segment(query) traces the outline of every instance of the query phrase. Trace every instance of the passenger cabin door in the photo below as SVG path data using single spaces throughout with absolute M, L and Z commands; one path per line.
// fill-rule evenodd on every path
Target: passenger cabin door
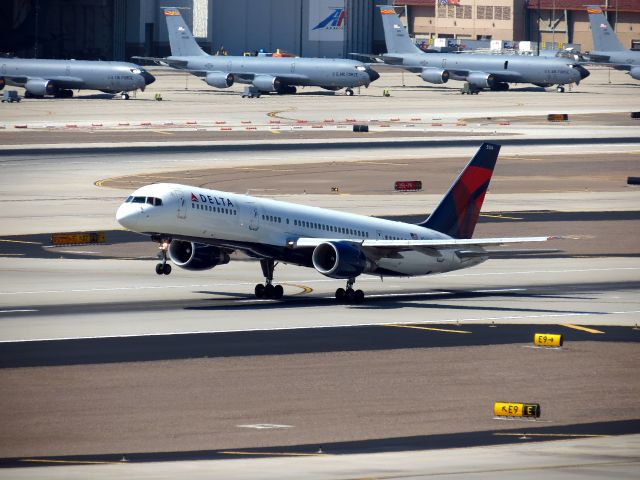
M 187 213 L 187 207 L 184 192 L 180 190 L 176 190 L 172 192 L 174 197 L 177 201 L 177 219 L 186 219 Z
M 260 214 L 259 209 L 255 202 L 247 201 L 242 204 L 240 209 L 242 222 L 242 226 L 247 228 L 252 231 L 257 231 L 259 228 L 259 220 Z

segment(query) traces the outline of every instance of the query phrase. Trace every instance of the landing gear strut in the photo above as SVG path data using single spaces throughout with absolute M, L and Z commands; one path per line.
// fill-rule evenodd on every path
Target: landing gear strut
M 157 264 L 155 270 L 158 275 L 169 275 L 172 269 L 171 265 L 167 263 L 167 253 L 170 241 L 166 239 L 159 239 L 160 246 L 159 247 L 161 254 L 162 258 L 162 262 Z
M 273 285 L 273 275 L 275 264 L 273 259 L 264 259 L 260 261 L 263 274 L 265 277 L 265 284 L 257 284 L 254 291 L 257 298 L 278 299 L 282 298 L 283 294 L 283 287 L 280 285 Z
M 342 303 L 357 304 L 361 304 L 364 300 L 364 292 L 358 289 L 354 291 L 353 286 L 355 282 L 355 278 L 350 278 L 347 282 L 346 289 L 338 288 L 335 293 L 335 297 L 338 302 Z

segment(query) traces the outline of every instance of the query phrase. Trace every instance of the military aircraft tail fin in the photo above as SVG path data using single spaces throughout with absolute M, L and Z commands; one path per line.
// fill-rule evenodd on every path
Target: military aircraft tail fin
M 468 239 L 472 237 L 500 150 L 500 145 L 484 142 L 474 156 L 452 185 L 438 206 L 432 213 L 427 220 L 419 225 L 448 235 L 458 239 Z
M 421 51 L 413 42 L 409 36 L 407 31 L 402 23 L 393 6 L 379 5 L 385 37 L 387 52 L 391 54 L 402 53 L 420 53 Z
M 195 40 L 191 31 L 186 24 L 179 11 L 176 7 L 164 7 L 163 10 L 167 26 L 171 52 L 171 56 L 202 56 L 207 55 L 200 47 Z
M 608 21 L 600 6 L 594 5 L 588 5 L 587 10 L 590 21 L 594 47 L 593 50 L 598 51 L 622 51 L 626 50 L 617 37 L 614 31 Z

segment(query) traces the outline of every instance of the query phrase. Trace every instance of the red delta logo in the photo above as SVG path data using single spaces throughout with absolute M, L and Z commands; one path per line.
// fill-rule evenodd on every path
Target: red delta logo
M 328 16 L 317 24 L 312 30 L 324 29 L 331 30 L 335 29 L 342 28 L 346 13 L 345 8 L 339 7 L 333 10 Z
M 191 201 L 194 202 L 198 202 L 198 199 L 194 193 L 191 193 Z

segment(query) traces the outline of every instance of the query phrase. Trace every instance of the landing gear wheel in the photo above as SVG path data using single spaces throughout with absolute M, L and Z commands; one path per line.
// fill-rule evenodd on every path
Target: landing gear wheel
M 274 298 L 275 288 L 272 284 L 267 284 L 264 289 L 264 297 L 267 298 Z
M 130 98 L 128 93 L 124 92 L 121 94 L 121 98 L 124 100 L 129 100 L 129 98 Z
M 564 86 L 559 85 L 557 88 L 557 92 L 560 93 L 564 93 L 565 91 L 565 90 Z
M 344 302 L 346 294 L 345 289 L 341 288 L 338 288 L 335 293 L 335 297 L 338 302 Z
M 172 269 L 171 265 L 167 264 L 164 264 L 163 269 L 163 271 L 164 275 L 168 275 L 171 273 Z
M 274 288 L 273 293 L 273 297 L 271 298 L 277 299 L 281 299 L 283 295 L 283 287 L 280 285 L 276 285 Z
M 348 96 L 352 96 L 354 95 L 354 91 L 350 88 L 347 88 L 345 92 L 346 95 Z
M 258 299 L 264 298 L 265 296 L 265 286 L 262 284 L 257 284 L 255 287 L 254 291 L 255 295 Z
M 347 303 L 352 303 L 354 302 L 355 294 L 353 289 L 351 288 L 347 288 L 345 298 Z
M 363 303 L 364 299 L 364 292 L 361 290 L 357 290 L 354 292 L 353 301 L 355 304 L 359 304 Z
M 156 273 L 159 275 L 160 275 L 164 274 L 164 269 L 163 264 L 159 263 L 158 263 L 155 268 Z

